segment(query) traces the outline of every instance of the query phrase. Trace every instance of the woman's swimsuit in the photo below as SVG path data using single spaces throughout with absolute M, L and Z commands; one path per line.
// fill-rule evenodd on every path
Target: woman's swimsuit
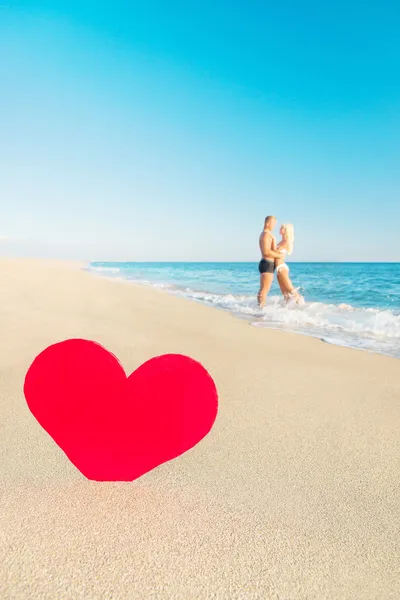
M 276 273 L 279 274 L 279 272 L 283 269 L 287 269 L 288 272 L 289 270 L 289 269 L 288 265 L 284 262 L 280 264 L 276 267 Z M 285 249 L 280 250 L 281 253 L 287 254 L 287 250 Z

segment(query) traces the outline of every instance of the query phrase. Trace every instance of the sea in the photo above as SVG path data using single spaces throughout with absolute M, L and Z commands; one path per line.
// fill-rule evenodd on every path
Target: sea
M 289 263 L 292 282 L 304 298 L 304 303 L 299 305 L 294 302 L 284 303 L 275 277 L 264 309 L 258 309 L 256 298 L 259 285 L 258 263 L 229 263 L 184 263 L 93 262 L 86 268 L 91 272 L 162 289 L 169 293 L 224 310 L 248 321 L 251 326 L 289 331 L 318 338 L 327 343 L 355 348 L 400 358 L 400 263 Z

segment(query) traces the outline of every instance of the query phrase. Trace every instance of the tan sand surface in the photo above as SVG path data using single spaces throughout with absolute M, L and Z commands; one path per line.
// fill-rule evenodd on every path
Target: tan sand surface
M 298 335 L 255 328 L 223 312 L 151 289 L 93 276 L 72 263 L 18 259 L 0 259 L 0 600 L 215 600 L 398 600 L 400 596 L 400 442 L 400 360 L 333 346 Z M 151 356 L 172 352 L 188 354 L 207 367 L 218 387 L 220 401 L 219 416 L 210 434 L 196 448 L 129 484 L 87 482 L 29 413 L 22 391 L 25 373 L 34 357 L 48 345 L 73 336 L 96 340 L 118 356 L 128 374 Z

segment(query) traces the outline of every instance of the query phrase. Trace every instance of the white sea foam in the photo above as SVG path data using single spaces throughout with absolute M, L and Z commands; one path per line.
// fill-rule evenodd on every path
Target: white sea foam
M 198 301 L 224 309 L 251 320 L 251 324 L 260 327 L 281 329 L 321 338 L 328 343 L 374 351 L 400 357 L 400 316 L 389 310 L 368 309 L 356 308 L 346 304 L 339 305 L 314 302 L 298 305 L 293 302 L 286 305 L 280 297 L 274 296 L 269 298 L 264 309 L 260 311 L 254 298 L 246 296 L 222 295 L 187 290 L 183 293 L 176 290 L 175 293 L 181 294 Z
M 97 267 L 92 267 L 87 270 L 89 270 L 95 272 L 103 273 L 108 274 L 113 274 L 120 273 L 121 269 L 117 267 L 99 266 L 95 266 Z
M 167 283 L 155 283 L 144 279 L 132 278 L 128 276 L 131 281 L 164 289 L 171 293 L 226 310 L 250 321 L 252 326 L 281 329 L 317 337 L 328 343 L 353 347 L 388 354 L 400 358 L 400 314 L 389 309 L 357 308 L 346 303 L 330 304 L 319 302 L 305 302 L 299 305 L 293 301 L 286 305 L 280 296 L 269 296 L 265 308 L 260 311 L 254 296 L 229 294 L 220 294 L 194 290 L 188 287 L 182 288 Z M 118 268 L 110 267 L 98 267 L 89 269 L 95 272 L 104 271 L 104 275 L 114 276 L 121 275 Z

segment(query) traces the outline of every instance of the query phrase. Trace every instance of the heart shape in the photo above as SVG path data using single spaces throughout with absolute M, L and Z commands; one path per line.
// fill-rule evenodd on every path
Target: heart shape
M 163 463 L 177 457 L 193 447 L 209 433 L 217 416 L 218 404 L 217 390 L 211 377 L 201 364 L 186 356 L 175 354 L 168 354 L 152 358 L 127 377 L 117 358 L 96 342 L 80 339 L 70 339 L 48 347 L 36 357 L 25 375 L 24 393 L 28 406 L 35 418 L 61 448 L 76 467 L 89 479 L 99 481 L 132 481 Z

